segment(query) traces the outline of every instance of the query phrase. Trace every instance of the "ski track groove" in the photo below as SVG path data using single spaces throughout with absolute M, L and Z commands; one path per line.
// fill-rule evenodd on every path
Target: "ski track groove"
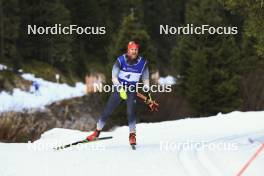
M 213 163 L 209 156 L 206 153 L 206 151 L 202 150 L 193 149 L 185 151 L 184 151 L 182 146 L 178 152 L 178 159 L 185 173 L 189 176 L 225 176 L 227 175 L 222 172 L 221 172 L 219 168 L 215 165 Z M 264 131 L 263 130 L 261 131 L 256 131 L 254 132 L 235 135 L 229 136 L 225 136 L 206 142 L 206 144 L 221 142 L 225 142 L 230 143 L 233 141 L 236 141 L 240 139 L 252 137 L 251 136 L 263 135 Z M 245 145 L 249 145 L 247 144 L 242 144 Z
M 183 167 L 186 172 L 189 176 L 196 176 L 200 175 L 205 176 L 210 176 L 209 174 L 202 163 L 197 156 L 197 151 L 191 150 L 184 151 L 182 147 L 181 148 L 179 152 L 179 159 L 182 164 Z M 190 169 L 191 168 L 193 169 Z

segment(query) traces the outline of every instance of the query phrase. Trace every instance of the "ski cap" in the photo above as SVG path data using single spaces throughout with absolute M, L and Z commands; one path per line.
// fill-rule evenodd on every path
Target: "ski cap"
M 128 44 L 127 49 L 139 49 L 139 44 L 138 44 L 134 41 L 130 41 Z

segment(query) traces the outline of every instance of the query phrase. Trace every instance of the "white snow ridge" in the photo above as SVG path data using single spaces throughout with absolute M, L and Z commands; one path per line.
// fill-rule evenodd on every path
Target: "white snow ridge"
M 36 78 L 34 75 L 30 74 L 23 74 L 22 77 L 27 80 L 35 82 L 39 85 L 39 90 L 35 91 L 33 87 L 31 91 L 30 92 L 22 91 L 21 89 L 15 88 L 11 94 L 4 91 L 0 92 L 0 112 L 13 111 L 24 111 L 22 110 L 27 109 L 36 108 L 43 109 L 45 105 L 48 105 L 54 102 L 75 97 L 85 96 L 85 85 L 82 83 L 76 83 L 75 87 L 72 87 L 66 84 L 61 84 L 48 81 L 45 80 L 41 78 Z
M 137 151 L 131 150 L 128 141 L 128 129 L 126 126 L 118 128 L 112 132 L 103 132 L 100 137 L 109 136 L 113 136 L 113 139 L 77 145 L 61 150 L 56 151 L 52 148 L 59 145 L 71 143 L 85 138 L 89 133 L 75 130 L 59 129 L 53 129 L 43 134 L 40 139 L 32 143 L 0 143 L 0 176 L 56 176 L 60 175 L 67 176 L 85 176 L 89 175 L 104 176 L 140 176 L 144 175 L 159 176 L 236 176 L 242 168 L 264 142 L 264 112 L 232 112 L 232 113 L 205 118 L 187 119 L 157 123 L 138 124 L 137 129 Z M 264 151 L 262 151 L 251 163 L 243 173 L 242 176 L 263 176 L 264 170 Z

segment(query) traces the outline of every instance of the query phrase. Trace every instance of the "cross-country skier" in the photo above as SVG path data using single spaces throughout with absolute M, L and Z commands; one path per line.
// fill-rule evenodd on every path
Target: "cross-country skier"
M 139 50 L 139 44 L 133 41 L 129 41 L 127 48 L 127 53 L 124 54 L 118 57 L 117 60 L 113 66 L 112 71 L 112 81 L 116 88 L 109 98 L 103 113 L 98 122 L 96 129 L 91 135 L 87 136 L 87 140 L 90 141 L 97 139 L 99 137 L 100 133 L 104 126 L 108 118 L 114 110 L 120 103 L 122 100 L 126 100 L 127 108 L 127 114 L 129 129 L 129 141 L 131 145 L 136 145 L 136 117 L 135 113 L 136 103 L 136 92 L 133 88 L 132 90 L 126 89 L 130 86 L 134 86 L 142 79 L 145 88 L 149 90 L 149 70 L 147 65 L 147 61 L 142 57 L 138 56 Z

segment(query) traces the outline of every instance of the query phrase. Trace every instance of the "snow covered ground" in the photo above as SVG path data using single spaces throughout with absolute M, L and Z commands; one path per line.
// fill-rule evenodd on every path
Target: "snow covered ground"
M 7 66 L 5 65 L 0 64 L 0 70 L 6 70 L 7 68 Z
M 28 92 L 20 90 L 21 89 L 15 88 L 12 93 L 12 94 L 9 93 L 4 91 L 0 92 L 0 112 L 9 111 L 21 111 L 25 109 L 36 108 L 44 108 L 45 105 L 48 105 L 56 101 L 82 96 L 85 94 L 85 85 L 82 83 L 77 83 L 75 87 L 72 87 L 66 84 L 61 84 L 53 82 L 47 81 L 41 78 L 36 78 L 34 75 L 30 74 L 23 74 L 22 76 L 24 79 L 32 81 L 38 84 L 39 88 L 37 92 L 36 90 L 35 92 L 34 87 L 31 87 L 31 91 Z
M 128 126 L 120 127 L 112 132 L 103 132 L 101 136 L 113 136 L 113 139 L 78 145 L 59 151 L 54 151 L 52 148 L 58 145 L 70 143 L 85 138 L 89 132 L 83 132 L 75 130 L 61 129 L 53 129 L 44 133 L 41 138 L 33 143 L 0 143 L 0 176 L 56 176 L 60 175 L 67 176 L 85 176 L 89 175 L 104 176 L 139 176 L 143 175 L 162 176 L 236 176 L 241 169 L 261 145 L 264 141 L 264 112 L 233 112 L 228 114 L 220 114 L 214 117 L 178 120 L 158 123 L 138 124 L 137 129 L 137 137 L 138 141 L 137 150 L 133 151 L 128 144 Z M 242 175 L 245 176 L 263 176 L 264 172 L 264 151 L 262 151 L 256 159 L 249 166 Z
M 162 85 L 172 85 L 176 84 L 176 78 L 175 78 L 172 76 L 169 75 L 165 77 L 160 77 L 158 81 L 159 84 Z
M 76 83 L 75 87 L 70 86 L 66 84 L 63 84 L 47 81 L 41 78 L 37 78 L 31 74 L 26 73 L 21 76 L 26 80 L 32 81 L 35 85 L 35 83 L 39 86 L 39 90 L 38 88 L 37 92 L 32 84 L 30 91 L 24 91 L 20 89 L 15 88 L 11 94 L 5 91 L 0 92 L 0 112 L 13 111 L 22 111 L 26 109 L 36 108 L 39 109 L 43 109 L 45 106 L 57 101 L 59 101 L 76 97 L 85 96 L 85 84 L 80 82 Z M 161 77 L 159 80 L 159 84 L 164 85 L 172 85 L 176 83 L 175 78 L 171 76 Z M 8 67 L 0 64 L 0 70 L 8 69 Z

